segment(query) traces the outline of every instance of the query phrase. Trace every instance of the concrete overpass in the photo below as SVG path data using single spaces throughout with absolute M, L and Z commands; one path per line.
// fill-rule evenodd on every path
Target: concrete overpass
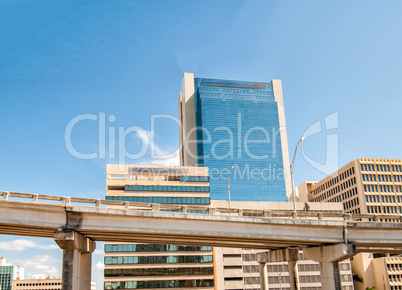
M 328 255 L 326 249 L 331 249 L 331 253 L 339 253 L 340 257 L 331 257 L 332 264 L 353 254 L 358 251 L 383 251 L 402 252 L 402 216 L 356 215 L 333 213 L 320 213 L 277 211 L 246 210 L 197 206 L 165 205 L 66 197 L 9 192 L 0 192 L 0 233 L 5 234 L 53 238 L 64 251 L 63 262 L 63 289 L 89 289 L 91 253 L 95 248 L 95 241 L 199 245 L 226 247 L 264 249 L 271 250 L 271 254 L 282 253 L 283 249 L 301 247 L 317 261 Z M 395 220 L 391 223 L 378 222 L 383 218 Z M 269 258 L 261 258 L 261 263 L 269 262 Z M 285 254 L 282 259 L 290 259 Z M 189 213 L 195 211 L 204 213 Z

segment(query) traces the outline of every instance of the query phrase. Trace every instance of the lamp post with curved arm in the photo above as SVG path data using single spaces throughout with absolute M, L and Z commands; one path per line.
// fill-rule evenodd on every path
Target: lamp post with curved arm
M 304 140 L 304 136 L 301 136 L 301 137 L 295 148 L 295 149 L 291 165 L 290 166 L 291 179 L 292 187 L 293 202 L 294 212 L 296 212 L 296 204 L 295 191 L 294 187 L 293 172 L 295 160 L 296 155 L 298 146 L 300 143 L 300 142 Z

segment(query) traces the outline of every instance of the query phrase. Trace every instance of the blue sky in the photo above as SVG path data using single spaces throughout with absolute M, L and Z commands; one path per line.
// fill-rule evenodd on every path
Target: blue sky
M 282 79 L 290 155 L 302 134 L 318 121 L 325 128 L 324 117 L 337 112 L 337 120 L 329 131 L 318 133 L 304 140 L 304 154 L 298 154 L 294 173 L 296 185 L 305 180 L 318 180 L 325 176 L 308 159 L 324 164 L 327 149 L 326 138 L 330 133 L 338 139 L 337 145 L 331 144 L 327 147 L 336 150 L 337 161 L 328 167 L 341 166 L 358 157 L 402 158 L 400 147 L 401 142 L 402 72 L 402 1 L 234 1 L 47 1 L 0 1 L 0 190 L 101 198 L 105 195 L 105 172 L 107 162 L 117 162 L 107 154 L 104 158 L 81 160 L 71 155 L 66 148 L 64 137 L 66 126 L 74 117 L 85 114 L 115 116 L 115 122 L 106 121 L 106 129 L 137 126 L 154 135 L 156 148 L 163 152 L 173 151 L 178 145 L 178 129 L 174 122 L 162 122 L 151 132 L 151 115 L 162 114 L 177 116 L 177 102 L 183 72 L 192 72 L 201 77 L 263 81 Z M 50 248 L 54 241 L 0 236 L 0 254 L 15 264 L 26 265 L 28 275 L 47 271 L 52 275 L 60 270 L 61 251 Z M 98 151 L 98 122 L 86 120 L 73 129 L 72 141 L 77 150 L 87 153 Z M 140 149 L 141 138 L 132 134 L 126 138 L 127 151 L 134 153 Z M 53 268 L 35 269 L 28 261 L 39 260 Z M 94 269 L 94 279 L 101 285 L 102 271 Z M 21 251 L 9 251 L 11 245 L 25 245 Z M 148 155 L 137 162 L 156 163 Z M 94 267 L 101 259 L 102 255 L 94 255 Z M 104 144 L 107 151 L 115 141 Z

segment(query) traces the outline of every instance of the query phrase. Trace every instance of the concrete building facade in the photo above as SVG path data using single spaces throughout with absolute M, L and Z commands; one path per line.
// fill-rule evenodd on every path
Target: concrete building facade
M 402 214 L 402 160 L 398 159 L 388 159 L 358 158 L 347 164 L 332 174 L 317 182 L 305 182 L 297 187 L 300 201 L 331 202 L 342 202 L 344 206 L 344 211 L 348 213 L 365 214 L 394 215 Z
M 257 261 L 257 254 L 265 251 L 262 250 L 222 248 L 214 247 L 213 251 L 214 257 L 214 267 L 215 289 L 218 290 L 224 289 L 229 290 L 242 290 L 261 289 L 260 273 L 259 264 Z M 317 262 L 305 259 L 302 250 L 300 253 L 300 259 L 297 263 L 297 267 L 299 278 L 299 289 L 308 290 L 321 289 L 321 281 L 320 266 Z M 279 262 L 267 264 L 268 285 L 270 290 L 290 289 L 289 268 L 287 262 Z M 274 211 L 293 211 L 293 204 L 288 202 L 232 202 L 233 208 L 261 210 L 261 209 Z M 347 260 L 339 263 L 340 275 L 342 290 L 353 290 L 353 284 L 351 268 L 349 260 Z M 314 202 L 309 204 L 309 211 L 314 212 L 334 212 L 339 213 L 343 212 L 342 203 L 316 203 Z M 228 207 L 228 201 L 211 201 L 211 207 Z M 298 202 L 296 208 L 300 211 L 306 210 L 306 204 Z
M 390 222 L 394 222 L 398 216 L 402 215 L 402 159 L 396 159 L 358 158 L 345 165 L 332 174 L 317 182 L 307 181 L 298 186 L 299 200 L 307 202 L 342 202 L 345 212 L 357 214 L 374 214 L 379 216 L 377 221 Z M 402 281 L 399 275 L 399 266 L 396 266 L 402 261 L 400 257 L 377 257 L 370 253 L 362 253 L 353 257 L 352 264 L 353 271 L 358 277 L 354 283 L 355 289 L 365 289 L 376 285 L 377 289 L 402 289 Z
M 200 247 L 180 245 L 140 244 L 124 243 L 105 243 L 105 289 L 156 289 L 160 288 L 181 289 L 201 289 L 210 290 L 214 289 L 213 264 L 212 247 Z M 106 199 L 135 202 L 166 204 L 191 205 L 209 205 L 210 201 L 209 194 L 209 177 L 207 168 L 197 167 L 140 166 L 134 165 L 124 167 L 123 171 L 116 165 L 107 165 L 107 184 Z
M 25 279 L 23 280 L 14 280 L 12 283 L 12 290 L 61 290 L 62 288 L 62 279 Z
M 13 265 L 8 263 L 7 262 L 5 257 L 1 257 L 0 260 L 0 289 L 5 290 L 11 290 L 13 280 L 19 280 L 24 278 L 24 270 L 22 267 Z
M 61 290 L 62 288 L 62 279 L 39 278 L 35 278 L 35 274 L 33 279 L 13 280 L 12 283 L 12 290 Z M 90 290 L 96 290 L 96 283 L 92 281 Z
M 364 290 L 368 287 L 372 287 L 375 286 L 377 290 L 397 290 L 402 289 L 402 257 L 398 256 L 392 257 L 375 257 L 375 255 L 371 253 L 361 253 L 353 257 L 352 264 L 354 274 L 358 276 L 354 284 L 356 290 Z
M 227 183 L 231 169 L 231 199 L 238 201 L 286 201 L 291 194 L 290 169 L 284 108 L 281 81 L 260 82 L 197 78 L 191 73 L 185 73 L 183 79 L 178 105 L 180 125 L 179 131 L 180 141 L 180 159 L 181 165 L 190 166 L 204 166 L 209 168 L 211 189 L 211 199 L 216 200 L 228 200 Z

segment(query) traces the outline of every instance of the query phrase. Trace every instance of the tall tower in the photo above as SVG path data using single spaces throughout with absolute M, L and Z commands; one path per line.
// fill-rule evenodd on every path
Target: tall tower
M 228 196 L 228 183 L 230 174 L 230 190 L 231 200 L 240 201 L 286 201 L 291 193 L 290 171 L 286 127 L 281 80 L 273 80 L 269 83 L 259 82 L 197 78 L 191 73 L 185 73 L 183 79 L 178 105 L 181 124 L 179 131 L 180 141 L 180 165 L 209 167 L 211 191 L 211 199 L 218 200 L 226 200 Z

